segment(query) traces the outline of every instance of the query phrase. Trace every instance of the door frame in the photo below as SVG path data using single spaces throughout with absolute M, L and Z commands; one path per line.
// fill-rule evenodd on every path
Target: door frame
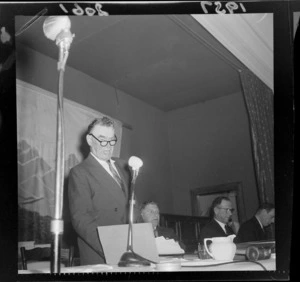
M 234 191 L 236 194 L 236 201 L 238 212 L 238 216 L 240 223 L 241 223 L 247 220 L 246 216 L 244 200 L 243 189 L 242 182 L 234 182 L 230 183 L 216 185 L 203 187 L 191 189 L 190 191 L 191 197 L 192 215 L 194 216 L 198 216 L 198 205 L 197 196 L 202 196 Z

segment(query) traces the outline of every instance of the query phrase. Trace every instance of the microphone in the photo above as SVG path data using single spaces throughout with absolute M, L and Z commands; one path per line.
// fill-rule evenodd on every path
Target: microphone
M 128 162 L 129 166 L 132 167 L 133 170 L 139 170 L 139 168 L 143 166 L 143 161 L 139 158 L 135 156 L 134 156 L 130 157 L 130 158 Z
M 246 250 L 246 258 L 250 261 L 255 261 L 259 260 L 268 259 L 271 257 L 271 248 L 266 248 L 262 246 L 248 246 Z
M 133 172 L 132 184 L 135 184 L 135 182 L 139 172 L 139 170 L 143 165 L 143 161 L 139 158 L 135 156 L 131 156 L 128 162 L 128 163 L 131 168 Z
M 149 266 L 150 262 L 141 256 L 135 253 L 133 249 L 133 212 L 134 198 L 134 194 L 135 182 L 138 175 L 139 169 L 142 167 L 143 163 L 141 159 L 137 157 L 133 156 L 129 158 L 128 164 L 131 168 L 133 172 L 133 174 L 131 182 L 131 189 L 129 212 L 129 230 L 128 234 L 127 251 L 122 255 L 118 264 L 118 266 L 122 267 L 143 266 Z
M 45 21 L 44 20 L 43 29 L 44 33 L 47 38 L 53 41 L 56 40 L 56 44 L 59 45 L 59 43 L 63 40 L 64 40 L 66 44 L 70 45 L 73 39 L 73 36 L 70 31 L 71 26 L 71 22 L 68 16 L 49 16 L 51 17 L 47 17 Z
M 64 70 L 65 65 L 68 55 L 69 49 L 75 35 L 71 33 L 70 29 L 71 27 L 71 22 L 68 16 L 48 16 L 44 22 L 43 27 L 43 31 L 46 37 L 52 41 L 56 41 L 56 45 L 59 46 L 60 50 L 58 68 Z

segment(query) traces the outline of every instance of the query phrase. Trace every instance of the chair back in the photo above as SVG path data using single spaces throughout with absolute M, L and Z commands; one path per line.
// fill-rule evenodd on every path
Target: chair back
M 27 270 L 28 268 L 28 263 L 31 262 L 47 262 L 49 263 L 51 259 L 51 247 L 36 247 L 29 249 L 24 248 L 26 247 L 20 247 L 22 266 L 23 270 Z M 69 247 L 71 248 L 61 248 L 61 263 L 67 267 L 72 266 L 73 266 L 74 256 L 74 246 Z

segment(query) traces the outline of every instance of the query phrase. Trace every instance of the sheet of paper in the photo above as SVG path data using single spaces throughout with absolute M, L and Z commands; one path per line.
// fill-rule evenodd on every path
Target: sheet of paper
M 155 239 L 155 240 L 157 248 L 159 255 L 172 255 L 183 254 L 185 253 L 183 249 L 180 246 L 178 242 L 177 242 L 173 239 L 165 239 L 165 237 L 161 236 L 156 238 Z

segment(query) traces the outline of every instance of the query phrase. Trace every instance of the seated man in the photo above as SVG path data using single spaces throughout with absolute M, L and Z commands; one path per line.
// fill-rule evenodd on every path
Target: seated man
M 257 241 L 266 240 L 270 239 L 267 235 L 265 228 L 267 226 L 274 222 L 275 216 L 275 208 L 273 204 L 269 203 L 262 203 L 264 204 L 260 205 L 254 216 L 250 219 L 242 224 L 237 235 L 235 242 L 238 243 L 253 241 Z
M 225 237 L 234 234 L 233 230 L 228 224 L 231 219 L 234 209 L 232 208 L 232 204 L 229 198 L 221 196 L 223 197 L 217 197 L 213 202 L 211 208 L 211 221 L 205 225 L 200 233 L 200 243 L 203 244 L 205 238 L 220 237 Z
M 179 243 L 180 247 L 184 250 L 185 250 L 185 245 L 181 242 L 179 242 L 179 240 L 173 229 L 165 227 L 159 226 L 160 217 L 160 213 L 158 205 L 155 202 L 151 201 L 147 201 L 149 202 L 144 202 L 141 207 L 141 213 L 142 221 L 152 223 L 153 228 L 155 237 L 159 237 L 162 236 L 166 238 L 167 239 L 173 239 Z

